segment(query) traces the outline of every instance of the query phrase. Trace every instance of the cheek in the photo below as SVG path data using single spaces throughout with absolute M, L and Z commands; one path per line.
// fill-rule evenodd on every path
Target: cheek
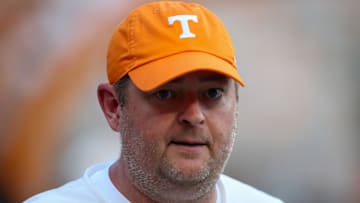
M 234 104 L 235 105 L 230 105 L 225 108 L 223 108 L 223 110 L 215 112 L 216 113 L 210 116 L 209 124 L 209 128 L 213 136 L 214 142 L 218 145 L 225 145 L 231 143 L 233 140 L 233 132 L 235 124 L 236 109 L 236 105 Z
M 163 142 L 161 142 L 157 136 L 156 129 L 152 128 L 148 121 L 146 121 L 140 116 L 135 115 L 130 113 L 122 122 L 121 136 L 122 142 L 122 154 L 127 161 L 128 167 L 133 169 L 139 166 L 150 169 L 152 168 L 153 164 L 156 164 L 161 156 L 163 148 Z
M 133 132 L 134 130 L 138 136 L 142 136 L 140 137 L 147 143 L 157 143 L 158 147 L 161 151 L 165 148 L 171 134 L 170 130 L 172 129 L 173 124 L 174 120 L 174 116 L 170 114 L 159 113 L 154 111 L 152 111 L 143 107 L 133 107 L 129 113 L 129 114 L 131 116 Z

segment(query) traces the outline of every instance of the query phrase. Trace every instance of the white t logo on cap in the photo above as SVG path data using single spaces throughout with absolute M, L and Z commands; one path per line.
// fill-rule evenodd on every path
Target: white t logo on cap
M 171 25 L 176 21 L 180 21 L 181 27 L 183 32 L 182 33 L 179 37 L 180 38 L 195 38 L 196 36 L 195 34 L 190 31 L 188 21 L 190 20 L 196 23 L 198 23 L 198 19 L 196 15 L 175 15 L 177 16 L 172 16 L 168 17 L 168 21 L 169 25 Z

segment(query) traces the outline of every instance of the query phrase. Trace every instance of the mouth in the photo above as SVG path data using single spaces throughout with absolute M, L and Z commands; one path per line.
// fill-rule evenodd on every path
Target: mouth
M 175 138 L 169 142 L 169 148 L 170 152 L 176 153 L 175 157 L 181 157 L 186 159 L 187 160 L 192 159 L 190 160 L 199 159 L 203 159 L 199 157 L 203 157 L 203 158 L 208 156 L 207 154 L 210 149 L 210 144 L 207 140 L 199 138 L 180 137 L 182 138 Z
M 195 138 L 193 137 L 178 137 L 176 138 L 172 138 L 174 139 L 170 140 L 169 145 L 173 144 L 174 145 L 181 146 L 194 147 L 207 146 L 209 145 L 209 141 L 204 138 L 204 139 L 200 137 Z
M 194 147 L 201 146 L 205 146 L 208 144 L 204 142 L 199 142 L 183 141 L 171 141 L 170 144 L 178 145 L 183 146 Z
M 197 163 L 198 164 L 209 158 L 209 155 L 210 149 L 206 143 L 206 142 L 195 141 L 191 141 L 187 140 L 188 141 L 181 140 L 177 140 L 175 141 L 171 141 L 169 144 L 169 157 L 170 157 L 174 158 L 172 159 L 180 162 L 177 162 L 182 165 L 183 164 L 188 165 L 188 164 L 192 165 Z M 184 161 L 186 162 L 181 162 Z M 201 162 L 196 162 L 199 161 Z

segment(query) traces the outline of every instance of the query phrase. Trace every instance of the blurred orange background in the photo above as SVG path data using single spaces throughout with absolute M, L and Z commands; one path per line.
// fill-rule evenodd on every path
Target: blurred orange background
M 360 105 L 360 25 L 359 0 L 298 0 L 278 1 L 244 0 L 204 1 L 198 0 L 217 14 L 224 22 L 233 38 L 240 72 L 247 82 L 247 87 L 240 89 L 238 136 L 233 153 L 226 169 L 226 173 L 290 203 L 358 203 L 360 191 Z M 20 202 L 38 192 L 55 187 L 80 176 L 89 165 L 100 161 L 118 158 L 121 144 L 118 135 L 110 130 L 103 117 L 96 98 L 96 88 L 99 83 L 106 81 L 105 64 L 107 44 L 113 29 L 132 8 L 147 1 L 101 0 L 90 1 L 72 0 L 3 0 L 0 6 L 0 197 L 0 203 Z

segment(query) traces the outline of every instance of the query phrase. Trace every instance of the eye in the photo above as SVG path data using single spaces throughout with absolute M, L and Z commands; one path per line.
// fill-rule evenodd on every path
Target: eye
M 154 95 L 160 100 L 166 100 L 171 98 L 175 96 L 175 95 L 174 91 L 170 90 L 159 90 L 155 92 Z
M 212 88 L 208 89 L 205 93 L 205 96 L 209 99 L 215 100 L 216 99 L 220 98 L 223 94 L 223 90 L 219 88 Z

